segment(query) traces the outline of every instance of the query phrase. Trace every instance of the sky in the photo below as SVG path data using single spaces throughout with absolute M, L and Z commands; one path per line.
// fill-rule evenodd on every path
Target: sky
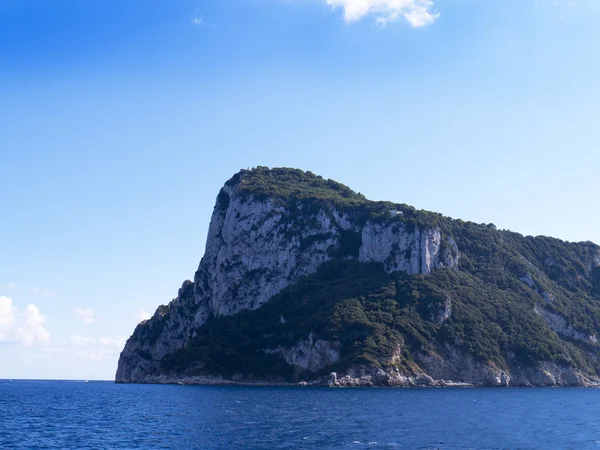
M 138 322 L 172 299 L 183 281 L 192 278 L 203 253 L 209 221 L 219 188 L 238 170 L 259 166 L 301 168 L 341 182 L 375 200 L 389 200 L 529 235 L 548 235 L 571 241 L 600 241 L 600 211 L 595 202 L 600 164 L 600 49 L 599 2 L 595 0 L 151 0 L 140 2 L 101 0 L 0 0 L 0 378 L 113 379 L 120 351 Z

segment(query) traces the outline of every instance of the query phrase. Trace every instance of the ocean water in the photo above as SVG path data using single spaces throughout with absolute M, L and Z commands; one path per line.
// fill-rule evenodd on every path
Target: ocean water
M 0 381 L 0 448 L 52 448 L 103 449 L 113 448 L 250 449 L 388 449 L 505 449 L 600 449 L 600 390 L 567 388 L 449 389 L 339 389 L 317 388 L 169 386 L 149 385 L 118 385 L 108 382 L 30 381 Z

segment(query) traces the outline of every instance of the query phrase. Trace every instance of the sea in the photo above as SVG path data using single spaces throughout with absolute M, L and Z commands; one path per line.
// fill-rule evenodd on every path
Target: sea
M 149 385 L 123 385 L 110 382 L 42 381 L 1 380 L 0 385 L 0 449 L 107 449 L 116 448 L 141 449 L 490 449 L 600 449 L 600 390 L 577 388 L 458 388 L 429 389 L 270 387 Z

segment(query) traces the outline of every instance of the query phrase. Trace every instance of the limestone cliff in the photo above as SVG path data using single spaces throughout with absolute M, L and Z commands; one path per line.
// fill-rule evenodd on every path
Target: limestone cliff
M 203 375 L 244 379 L 258 374 L 228 373 L 226 369 L 210 368 L 199 342 L 214 342 L 214 338 L 205 340 L 207 331 L 227 320 L 240 320 L 252 312 L 262 314 L 295 289 L 337 264 L 356 264 L 358 277 L 369 267 L 394 286 L 394 294 L 388 293 L 398 305 L 418 312 L 424 340 L 420 346 L 409 344 L 405 325 L 390 326 L 390 341 L 402 350 L 374 360 L 344 359 L 348 352 L 348 340 L 309 323 L 306 331 L 299 332 L 299 322 L 279 313 L 267 327 L 290 328 L 285 340 L 266 342 L 264 348 L 251 350 L 269 358 L 269 363 L 289 367 L 289 372 L 283 371 L 280 379 L 311 379 L 336 368 L 342 371 L 332 384 L 413 384 L 418 380 L 450 379 L 481 384 L 505 385 L 521 376 L 520 384 L 551 384 L 547 380 L 593 380 L 595 375 L 592 358 L 567 349 L 564 358 L 511 363 L 506 349 L 499 350 L 505 364 L 478 359 L 476 350 L 462 346 L 460 335 L 452 342 L 438 333 L 456 329 L 453 319 L 453 299 L 460 311 L 465 300 L 451 288 L 439 295 L 424 292 L 414 305 L 404 304 L 410 293 L 402 297 L 400 284 L 421 280 L 435 280 L 433 273 L 454 274 L 456 283 L 472 283 L 474 274 L 487 283 L 485 259 L 474 253 L 473 246 L 479 245 L 464 233 L 470 226 L 435 214 L 417 211 L 405 205 L 369 201 L 339 183 L 296 170 L 259 168 L 238 173 L 221 188 L 211 219 L 205 251 L 193 281 L 184 282 L 176 298 L 167 305 L 159 307 L 152 318 L 139 324 L 121 354 L 116 376 L 116 382 L 152 382 L 166 376 Z M 552 333 L 571 339 L 585 340 L 585 353 L 596 352 L 594 320 L 572 325 L 557 305 L 569 302 L 569 289 L 583 286 L 578 279 L 553 280 L 548 277 L 544 265 L 562 268 L 563 262 L 548 260 L 541 264 L 529 254 L 519 254 L 512 271 L 519 284 L 515 292 L 527 298 L 532 320 Z M 594 292 L 596 269 L 600 262 L 598 248 L 591 243 L 573 249 L 579 276 L 585 277 L 587 292 L 595 302 Z M 585 376 L 578 373 L 574 357 L 583 358 Z M 501 233 L 490 227 L 478 226 L 496 240 Z M 560 298 L 554 306 L 541 300 L 543 295 Z M 540 382 L 535 381 L 541 372 L 550 374 Z M 288 339 L 293 333 L 301 333 L 293 343 Z M 522 375 L 526 369 L 533 372 L 531 376 Z M 558 374 L 570 371 L 570 378 Z M 268 329 L 261 336 L 272 335 Z M 495 283 L 493 290 L 503 289 Z

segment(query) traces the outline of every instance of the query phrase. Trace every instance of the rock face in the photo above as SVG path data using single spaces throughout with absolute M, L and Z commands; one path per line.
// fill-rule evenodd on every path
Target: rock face
M 289 365 L 305 371 L 316 373 L 337 363 L 340 359 L 340 344 L 337 342 L 331 343 L 324 340 L 316 340 L 315 336 L 311 333 L 307 340 L 297 342 L 292 348 L 286 349 L 281 347 L 265 350 L 266 353 L 280 355 Z
M 433 269 L 446 267 L 455 269 L 458 264 L 458 250 L 452 237 L 447 236 L 443 237 L 440 229 L 416 229 L 410 234 L 402 224 L 387 225 L 367 223 L 361 231 L 362 243 L 359 252 L 359 262 L 383 262 L 387 272 L 405 272 L 411 274 L 429 274 Z M 445 239 L 448 246 L 447 250 L 441 251 L 442 239 Z
M 585 342 L 598 343 L 595 334 L 586 334 L 578 331 L 571 326 L 564 317 L 549 310 L 541 306 L 537 305 L 535 306 L 534 311 L 541 316 L 550 328 L 558 334 L 573 339 Z
M 441 246 L 443 238 L 440 229 L 416 229 L 409 231 L 402 224 L 386 225 L 367 223 L 362 225 L 355 222 L 355 217 L 331 207 L 304 212 L 301 204 L 295 212 L 276 205 L 269 200 L 259 200 L 240 195 L 235 185 L 226 185 L 221 192 L 211 220 L 205 255 L 196 274 L 195 285 L 197 302 L 208 299 L 208 313 L 216 316 L 233 314 L 244 309 L 256 309 L 282 290 L 302 277 L 314 273 L 325 262 L 332 260 L 350 236 L 355 239 L 354 256 L 361 262 L 383 262 L 388 272 L 402 271 L 412 274 L 427 274 L 437 267 L 457 268 L 459 251 L 451 238 L 447 239 L 447 248 L 442 251 Z M 197 327 L 207 318 L 203 313 L 194 323 Z
M 272 178 L 274 172 L 261 168 L 251 171 L 242 171 L 227 182 L 220 192 L 211 219 L 205 251 L 193 281 L 184 282 L 176 298 L 167 305 L 159 307 L 152 318 L 139 324 L 123 349 L 116 374 L 116 382 L 152 382 L 160 378 L 162 359 L 187 346 L 207 322 L 260 308 L 285 289 L 319 270 L 326 263 L 339 260 L 352 260 L 366 264 L 379 263 L 387 273 L 426 276 L 437 270 L 459 271 L 461 263 L 461 251 L 454 237 L 438 224 L 407 220 L 402 211 L 366 201 L 357 194 L 345 192 L 338 184 L 296 171 L 286 172 L 286 176 L 299 176 L 299 183 L 330 183 L 333 200 L 300 195 L 296 190 L 283 196 L 265 194 L 265 188 L 256 188 L 258 176 Z M 434 379 L 464 381 L 477 384 L 496 385 L 511 385 L 510 373 L 478 362 L 457 348 L 447 345 L 445 355 L 421 355 L 418 369 L 411 374 L 381 370 L 346 373 L 344 382 L 337 374 L 333 385 L 357 385 L 362 377 L 366 384 L 398 385 L 431 384 Z M 339 363 L 342 350 L 339 342 L 328 342 L 311 333 L 293 344 L 264 350 L 269 354 L 276 355 L 300 371 L 319 373 Z M 575 384 L 584 377 L 567 369 L 548 365 L 521 378 L 520 384 Z M 575 339 L 592 340 L 592 334 L 573 329 L 562 316 L 540 307 L 536 310 L 554 331 Z M 440 326 L 452 319 L 454 299 L 447 295 L 428 310 L 428 319 Z M 587 269 L 591 272 L 600 264 L 600 255 L 594 247 Z M 531 289 L 535 289 L 535 281 L 527 273 L 520 280 Z M 371 205 L 367 214 L 364 205 Z

